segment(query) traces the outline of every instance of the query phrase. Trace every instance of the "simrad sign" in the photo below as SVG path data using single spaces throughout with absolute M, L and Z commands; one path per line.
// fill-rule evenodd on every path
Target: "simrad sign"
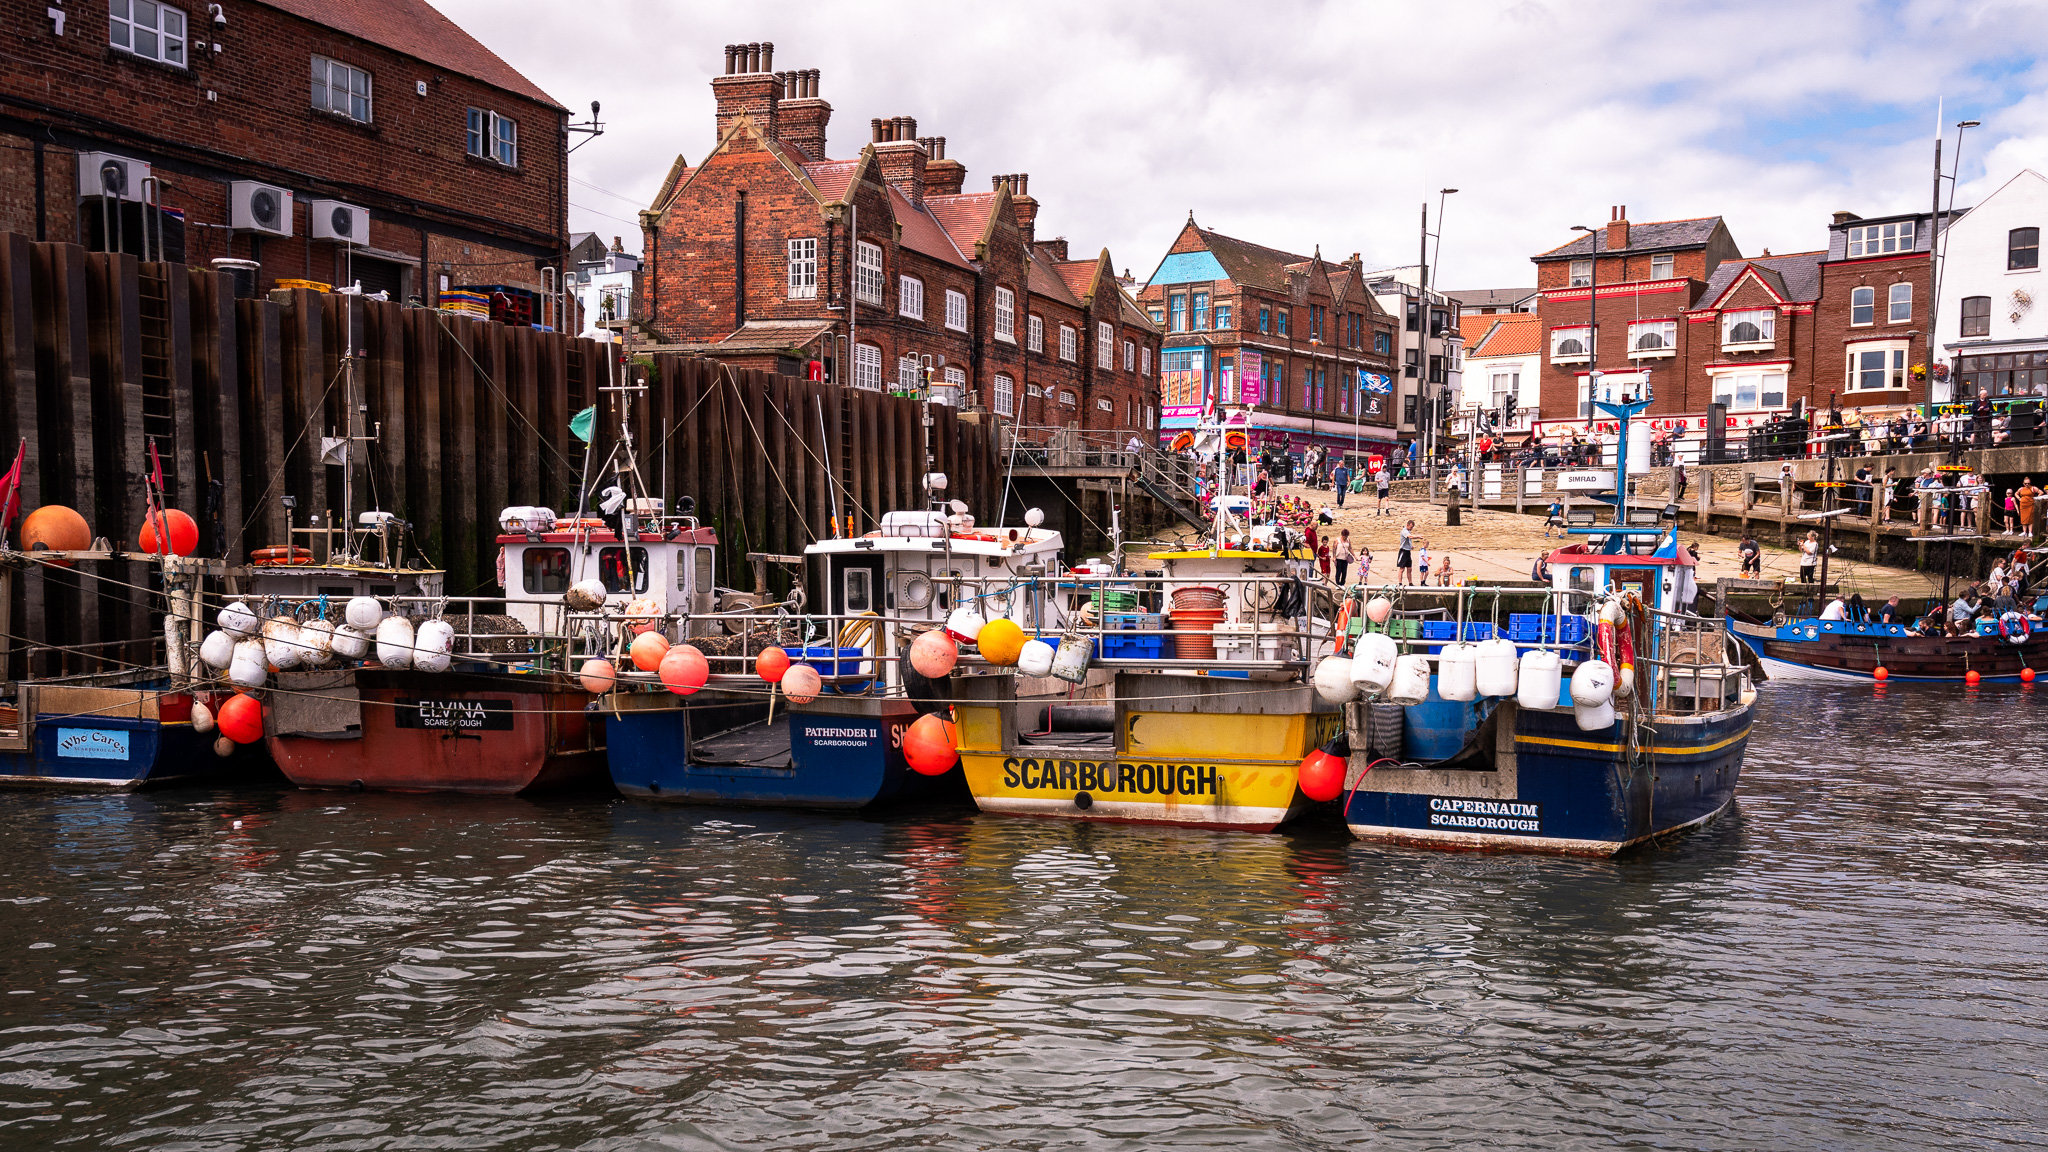
M 1614 473 L 1606 471 L 1565 471 L 1558 474 L 1555 485 L 1557 489 L 1565 491 L 1610 491 L 1614 484 Z

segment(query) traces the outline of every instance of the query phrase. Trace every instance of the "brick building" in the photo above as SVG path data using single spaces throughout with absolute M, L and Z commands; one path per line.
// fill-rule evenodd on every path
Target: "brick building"
M 303 0 L 231 0 L 185 6 L 142 0 L 0 0 L 6 24 L 17 30 L 0 83 L 0 229 L 48 238 L 202 264 L 219 257 L 257 261 L 259 290 L 281 277 L 362 284 L 403 296 L 438 288 L 441 281 L 542 287 L 542 273 L 567 248 L 566 113 L 557 102 L 422 0 L 327 4 Z
M 1158 333 L 1116 283 L 1107 251 L 1092 260 L 1069 260 L 1065 240 L 1038 241 L 1038 205 L 1023 174 L 995 175 L 988 192 L 965 192 L 966 167 L 948 156 L 945 137 L 919 137 L 913 117 L 870 120 L 871 141 L 851 160 L 826 156 L 826 128 L 833 108 L 820 97 L 817 71 L 775 72 L 772 44 L 727 46 L 724 74 L 714 78 L 716 144 L 696 166 L 679 156 L 642 221 L 645 237 L 637 317 L 661 347 L 789 374 L 815 370 L 823 379 L 869 389 L 915 389 L 928 377 L 936 399 L 989 410 L 1027 426 L 1140 427 L 1155 406 Z
M 1276 445 L 1298 452 L 1313 444 L 1390 450 L 1395 441 L 1393 387 L 1396 322 L 1376 301 L 1356 254 L 1342 264 L 1276 250 L 1198 227 L 1191 215 L 1137 300 L 1164 330 L 1161 429 L 1167 433 L 1195 426 L 1207 404 L 1244 409 L 1255 446 Z
M 1929 386 L 1924 373 L 1916 380 L 1912 366 L 1928 364 L 1928 311 L 1933 300 L 1930 249 L 1933 238 L 1932 215 L 1922 212 L 1863 218 L 1848 212 L 1835 212 L 1830 226 L 1815 319 L 1816 342 L 1807 404 L 1825 407 L 1833 398 L 1867 416 L 1887 416 L 1929 399 Z

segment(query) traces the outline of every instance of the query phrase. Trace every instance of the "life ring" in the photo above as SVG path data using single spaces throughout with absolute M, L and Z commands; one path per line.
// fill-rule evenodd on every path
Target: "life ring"
M 953 532 L 950 537 L 955 540 L 994 542 L 997 538 L 993 533 L 981 532 Z
M 2007 611 L 1998 618 L 1999 635 L 2014 645 L 2024 644 L 2030 638 L 2031 626 L 2026 614 L 2016 611 Z
M 256 565 L 300 565 L 313 563 L 313 554 L 309 548 L 293 546 L 276 546 L 253 550 L 250 554 L 251 562 Z
M 1348 629 L 1353 613 L 1353 601 L 1351 597 L 1345 596 L 1336 621 L 1333 654 L 1342 654 L 1349 639 Z

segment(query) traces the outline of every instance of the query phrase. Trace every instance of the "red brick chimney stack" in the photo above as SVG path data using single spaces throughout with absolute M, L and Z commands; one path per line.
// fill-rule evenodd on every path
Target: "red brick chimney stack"
M 1629 233 L 1630 225 L 1626 215 L 1626 205 L 1611 208 L 1611 217 L 1605 231 L 1605 245 L 1608 250 L 1615 251 L 1626 249 L 1629 243 Z
M 925 170 L 928 157 L 923 143 L 916 138 L 916 119 L 907 115 L 876 122 L 877 139 L 873 145 L 881 175 L 885 183 L 898 190 L 915 205 L 922 206 L 926 188 Z
M 772 71 L 773 43 L 752 43 L 725 46 L 725 74 L 715 77 L 712 82 L 716 107 L 716 133 L 721 140 L 741 114 L 750 115 L 770 138 L 778 137 L 778 111 L 783 83 Z
M 946 157 L 946 137 L 925 138 L 928 159 L 925 169 L 926 190 L 928 195 L 958 195 L 963 191 L 966 169 L 963 163 Z
M 820 70 L 813 69 L 785 73 L 777 113 L 781 141 L 795 148 L 811 161 L 826 160 L 826 134 L 832 110 L 831 105 L 818 97 Z
M 1034 224 L 1039 205 L 1037 201 L 1028 194 L 1028 174 L 1006 174 L 992 177 L 992 188 L 1008 188 L 1012 199 L 1014 215 L 1024 237 L 1027 248 L 1035 242 Z

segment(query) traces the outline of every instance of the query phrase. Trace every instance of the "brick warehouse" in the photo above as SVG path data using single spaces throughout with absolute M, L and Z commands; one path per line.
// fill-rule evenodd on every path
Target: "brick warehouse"
M 439 289 L 441 281 L 543 287 L 541 268 L 566 251 L 566 113 L 559 104 L 422 0 L 327 4 L 303 0 L 231 0 L 183 7 L 144 0 L 0 0 L 8 26 L 18 29 L 0 88 L 0 230 L 139 254 L 161 238 L 163 256 L 200 265 L 223 257 L 258 261 L 258 290 L 286 277 L 338 283 L 351 278 L 401 297 Z M 110 164 L 118 196 L 100 195 Z M 152 193 L 165 212 L 153 213 L 140 202 Z M 92 157 L 81 183 L 79 155 Z
M 1342 264 L 1280 251 L 1200 228 L 1191 215 L 1138 299 L 1166 330 L 1165 428 L 1192 428 L 1208 400 L 1245 410 L 1256 441 L 1300 451 L 1317 442 L 1333 447 L 1364 446 L 1390 452 L 1398 437 L 1392 387 L 1397 320 L 1380 307 L 1355 254 Z
M 1037 426 L 1134 429 L 1156 420 L 1158 332 L 1122 291 L 1106 249 L 1092 259 L 1070 260 L 1065 239 L 1038 240 L 1038 205 L 1023 174 L 993 176 L 989 192 L 965 193 L 965 164 L 948 156 L 944 137 L 919 137 L 912 117 L 870 120 L 871 140 L 852 160 L 825 155 L 831 105 L 818 96 L 818 72 L 774 72 L 772 44 L 727 46 L 724 73 L 713 78 L 717 144 L 695 167 L 679 156 L 643 221 L 645 258 L 636 315 L 663 348 L 791 374 L 812 370 L 825 379 L 867 389 L 914 387 L 929 373 L 935 397 Z

